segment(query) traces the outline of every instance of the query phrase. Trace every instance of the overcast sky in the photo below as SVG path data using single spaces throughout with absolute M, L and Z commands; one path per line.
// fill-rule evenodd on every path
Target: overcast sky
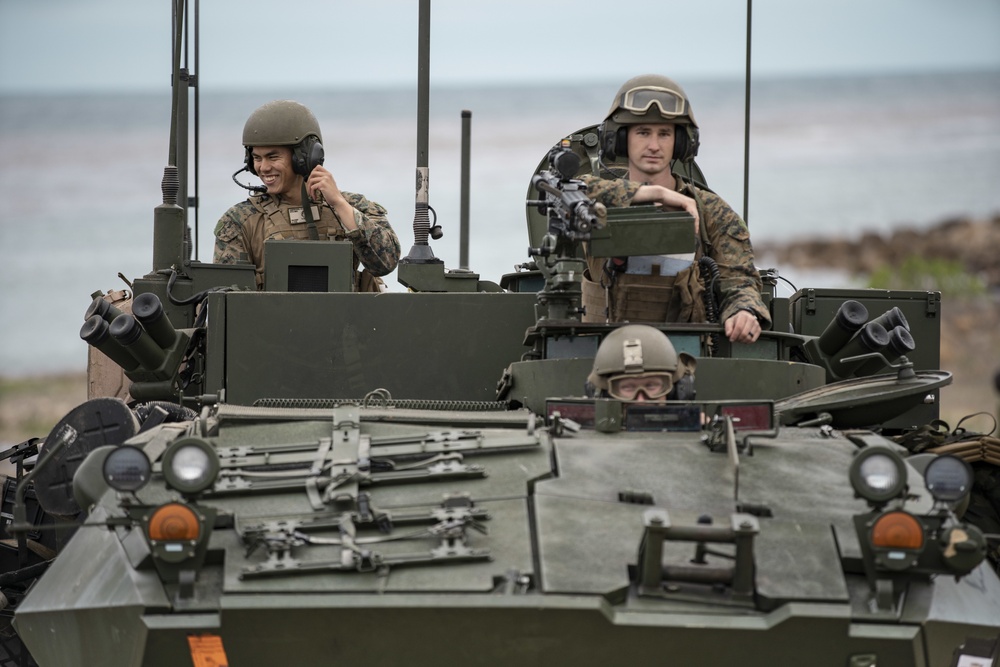
M 431 85 L 462 85 L 543 81 L 558 78 L 575 82 L 626 78 L 638 71 L 658 71 L 679 78 L 741 76 L 745 66 L 745 0 L 630 0 L 626 2 L 547 0 L 433 0 L 432 7 Z M 203 91 L 250 87 L 263 79 L 295 86 L 342 87 L 395 84 L 416 86 L 417 0 L 372 0 L 352 2 L 329 0 L 206 0 L 201 3 L 200 73 Z M 976 68 L 1000 69 L 1000 0 L 758 0 L 753 3 L 753 66 L 758 75 L 919 71 Z M 0 0 L 0 93 L 87 90 L 165 90 L 169 84 L 170 0 Z

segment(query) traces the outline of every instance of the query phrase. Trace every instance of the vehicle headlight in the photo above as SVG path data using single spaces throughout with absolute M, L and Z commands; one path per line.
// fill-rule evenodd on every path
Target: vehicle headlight
M 851 483 L 857 495 L 874 505 L 883 505 L 891 499 L 901 496 L 907 488 L 907 477 L 905 464 L 900 456 L 892 450 L 884 447 L 870 447 L 859 452 L 852 463 L 849 472 Z
M 964 460 L 952 455 L 938 455 L 926 467 L 924 472 L 925 484 L 932 497 L 939 502 L 950 503 L 955 503 L 961 500 L 970 492 L 973 481 L 973 474 L 970 466 Z
M 146 454 L 139 448 L 129 445 L 122 445 L 110 452 L 105 459 L 102 470 L 104 479 L 108 486 L 118 491 L 129 492 L 134 492 L 146 485 L 150 478 L 151 464 Z
M 163 455 L 162 472 L 168 486 L 186 495 L 198 494 L 214 485 L 220 469 L 219 457 L 213 446 L 201 438 L 182 438 L 169 446 Z

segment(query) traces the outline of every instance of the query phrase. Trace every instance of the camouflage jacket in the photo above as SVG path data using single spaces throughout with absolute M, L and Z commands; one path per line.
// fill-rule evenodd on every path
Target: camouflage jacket
M 678 191 L 695 199 L 699 210 L 702 252 L 716 262 L 720 275 L 718 292 L 721 296 L 719 316 L 722 323 L 740 310 L 746 308 L 755 314 L 765 329 L 770 326 L 770 315 L 761 298 L 762 283 L 754 262 L 754 256 L 747 225 L 725 201 L 714 193 L 681 180 L 678 176 Z M 610 207 L 628 207 L 642 183 L 625 179 L 604 179 L 589 175 L 579 177 L 587 184 L 589 197 Z
M 309 238 L 308 226 L 303 219 L 301 207 L 294 207 L 268 195 L 256 195 L 230 208 L 220 219 L 215 229 L 216 241 L 213 262 L 225 264 L 244 262 L 255 265 L 258 288 L 262 287 L 264 271 L 264 242 L 268 240 L 293 239 L 305 240 Z M 360 263 L 374 276 L 384 276 L 396 268 L 401 250 L 399 241 L 388 221 L 383 207 L 359 194 L 343 192 L 344 196 L 354 209 L 354 220 L 358 228 L 350 232 L 345 231 L 329 206 L 314 204 L 312 210 L 320 239 L 349 240 L 354 245 L 355 267 Z

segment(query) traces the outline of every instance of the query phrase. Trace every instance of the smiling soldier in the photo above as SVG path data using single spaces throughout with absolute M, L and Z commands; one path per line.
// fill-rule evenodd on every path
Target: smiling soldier
M 226 264 L 249 262 L 255 266 L 258 290 L 263 287 L 265 241 L 286 239 L 313 240 L 348 240 L 354 245 L 355 291 L 380 291 L 381 277 L 395 270 L 400 254 L 400 244 L 387 219 L 385 209 L 362 195 L 341 191 L 331 172 L 322 165 L 322 139 L 318 122 L 309 109 L 295 101 L 279 100 L 263 105 L 252 113 L 245 125 L 243 135 L 246 169 L 261 178 L 264 193 L 255 195 L 229 209 L 217 223 L 214 262 Z M 357 272 L 359 264 L 365 268 Z

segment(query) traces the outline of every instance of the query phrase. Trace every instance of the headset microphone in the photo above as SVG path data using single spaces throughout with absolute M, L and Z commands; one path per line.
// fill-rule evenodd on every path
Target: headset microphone
M 250 170 L 245 166 L 233 173 L 232 177 L 233 181 L 239 186 L 253 193 L 261 194 L 266 193 L 267 189 L 266 186 L 260 185 L 249 185 L 239 182 L 236 177 L 238 174 Z

